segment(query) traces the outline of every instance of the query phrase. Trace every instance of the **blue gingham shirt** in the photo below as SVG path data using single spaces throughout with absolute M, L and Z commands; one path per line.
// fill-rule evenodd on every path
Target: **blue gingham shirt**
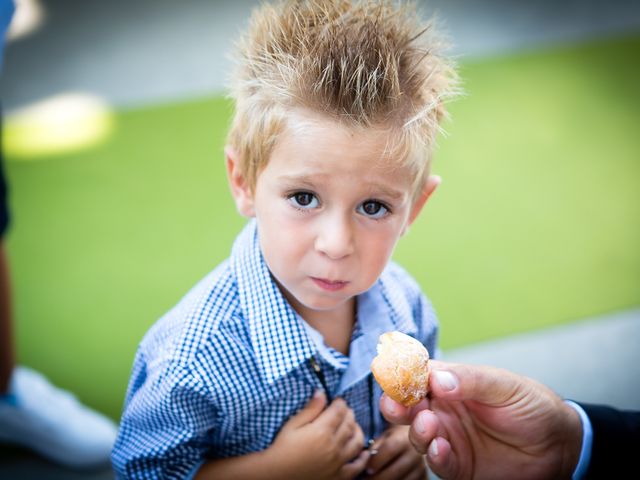
M 118 476 L 128 478 L 191 478 L 207 459 L 232 457 L 262 450 L 270 445 L 284 423 L 307 403 L 321 384 L 310 363 L 313 356 L 322 369 L 330 398 L 340 396 L 350 405 L 366 437 L 378 437 L 387 425 L 377 407 L 381 392 L 376 382 L 371 380 L 369 365 L 375 355 L 378 336 L 387 331 L 398 330 L 417 338 L 434 354 L 436 347 L 437 324 L 432 308 L 414 280 L 397 265 L 390 263 L 373 287 L 357 297 L 358 317 L 353 332 L 348 357 L 325 345 L 320 334 L 307 325 L 287 302 L 271 276 L 260 250 L 255 220 L 251 220 L 236 239 L 231 256 L 198 284 L 145 335 L 136 354 L 119 433 L 112 455 L 113 464 Z

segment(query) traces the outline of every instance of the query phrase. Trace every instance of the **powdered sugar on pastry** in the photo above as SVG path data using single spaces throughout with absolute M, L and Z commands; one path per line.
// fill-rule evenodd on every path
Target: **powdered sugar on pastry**
M 394 400 L 406 406 L 413 406 L 427 395 L 430 369 L 429 362 L 429 354 L 426 348 L 417 340 L 403 333 L 395 331 L 382 334 L 379 338 L 377 348 L 378 355 L 372 360 L 371 367 L 373 375 L 386 394 Z

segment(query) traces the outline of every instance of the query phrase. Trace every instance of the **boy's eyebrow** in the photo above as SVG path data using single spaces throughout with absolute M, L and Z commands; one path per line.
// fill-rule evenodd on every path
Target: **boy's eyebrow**
M 403 199 L 405 195 L 404 192 L 382 185 L 378 184 L 371 184 L 367 186 L 373 191 L 378 192 L 382 192 L 383 196 L 390 198 L 392 200 L 399 200 Z
M 308 175 L 282 175 L 278 177 L 279 180 L 293 185 L 294 184 L 298 185 L 303 184 L 313 187 L 315 183 L 313 181 L 314 176 Z
M 405 196 L 405 192 L 377 183 L 373 183 L 369 184 L 366 184 L 367 189 L 373 192 L 379 193 L 381 192 L 384 196 L 394 200 L 402 200 Z M 278 178 L 284 182 L 294 185 L 302 185 L 312 188 L 317 184 L 313 180 L 314 178 L 318 178 L 318 176 L 304 175 L 282 175 Z

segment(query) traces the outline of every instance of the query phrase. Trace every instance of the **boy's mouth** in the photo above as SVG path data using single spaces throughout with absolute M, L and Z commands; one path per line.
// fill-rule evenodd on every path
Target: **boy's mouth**
M 350 282 L 344 281 L 334 281 L 326 279 L 311 277 L 315 284 L 321 288 L 328 291 L 336 291 L 340 290 L 346 286 Z

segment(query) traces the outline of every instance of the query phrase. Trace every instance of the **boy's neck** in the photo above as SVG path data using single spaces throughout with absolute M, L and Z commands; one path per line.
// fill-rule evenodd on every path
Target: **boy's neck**
M 346 356 L 348 356 L 355 319 L 355 310 L 356 300 L 353 298 L 339 310 L 325 311 L 307 311 L 303 317 L 305 321 L 322 335 L 325 343 L 326 344 Z
M 340 307 L 329 311 L 312 310 L 303 305 L 281 288 L 286 298 L 297 313 L 312 327 L 322 335 L 325 343 L 334 349 L 347 356 L 349 355 L 349 349 L 356 316 L 356 297 L 352 298 Z

